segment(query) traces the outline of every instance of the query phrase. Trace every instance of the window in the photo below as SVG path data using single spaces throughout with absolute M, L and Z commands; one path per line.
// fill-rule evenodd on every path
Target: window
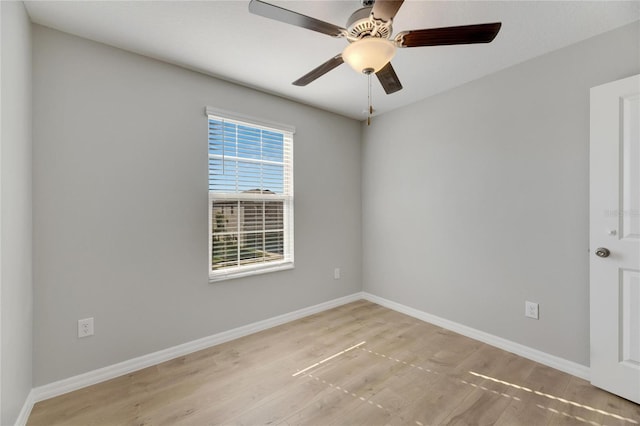
M 251 119 L 241 116 L 207 108 L 208 122 L 209 192 L 209 208 L 210 280 L 212 281 L 289 268 L 293 267 L 293 163 L 292 149 L 294 128 Z

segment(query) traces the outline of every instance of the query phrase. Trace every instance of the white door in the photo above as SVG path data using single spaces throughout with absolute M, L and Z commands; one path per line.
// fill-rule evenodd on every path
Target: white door
M 590 298 L 591 378 L 592 384 L 640 404 L 640 124 L 640 74 L 591 89 L 590 146 Z

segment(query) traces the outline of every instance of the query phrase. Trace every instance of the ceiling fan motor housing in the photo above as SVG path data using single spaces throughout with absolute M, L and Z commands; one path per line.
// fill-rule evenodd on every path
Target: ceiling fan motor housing
M 371 15 L 372 6 L 357 9 L 349 18 L 347 22 L 347 30 L 350 36 L 356 39 L 360 39 L 366 37 L 389 38 L 392 32 L 391 21 L 387 22 L 379 21 L 374 20 Z

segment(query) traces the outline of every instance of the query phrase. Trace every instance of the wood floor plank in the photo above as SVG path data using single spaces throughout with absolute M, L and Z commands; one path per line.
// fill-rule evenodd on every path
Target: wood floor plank
M 522 424 L 526 421 L 536 425 L 548 425 L 555 413 L 549 409 L 555 409 L 557 404 L 554 399 L 554 395 L 563 395 L 571 379 L 570 375 L 540 364 L 536 364 L 530 374 L 523 383 L 513 384 L 522 388 L 518 391 L 510 391 L 510 394 L 514 394 L 519 400 L 512 401 L 503 414 L 496 422 L 496 425 L 507 426 L 514 424 Z M 521 403 L 524 399 L 528 403 Z
M 640 406 L 593 387 L 583 380 L 369 302 L 358 301 L 181 357 L 36 404 L 28 420 L 28 426 L 75 425 L 272 425 L 471 425 L 615 425 L 640 426 Z

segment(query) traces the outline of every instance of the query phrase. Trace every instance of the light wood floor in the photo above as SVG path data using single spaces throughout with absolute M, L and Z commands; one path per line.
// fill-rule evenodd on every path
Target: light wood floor
M 365 301 L 359 301 L 176 359 L 36 404 L 27 425 L 297 425 L 465 425 L 640 425 L 640 406 L 595 388 L 585 381 L 523 358 Z

